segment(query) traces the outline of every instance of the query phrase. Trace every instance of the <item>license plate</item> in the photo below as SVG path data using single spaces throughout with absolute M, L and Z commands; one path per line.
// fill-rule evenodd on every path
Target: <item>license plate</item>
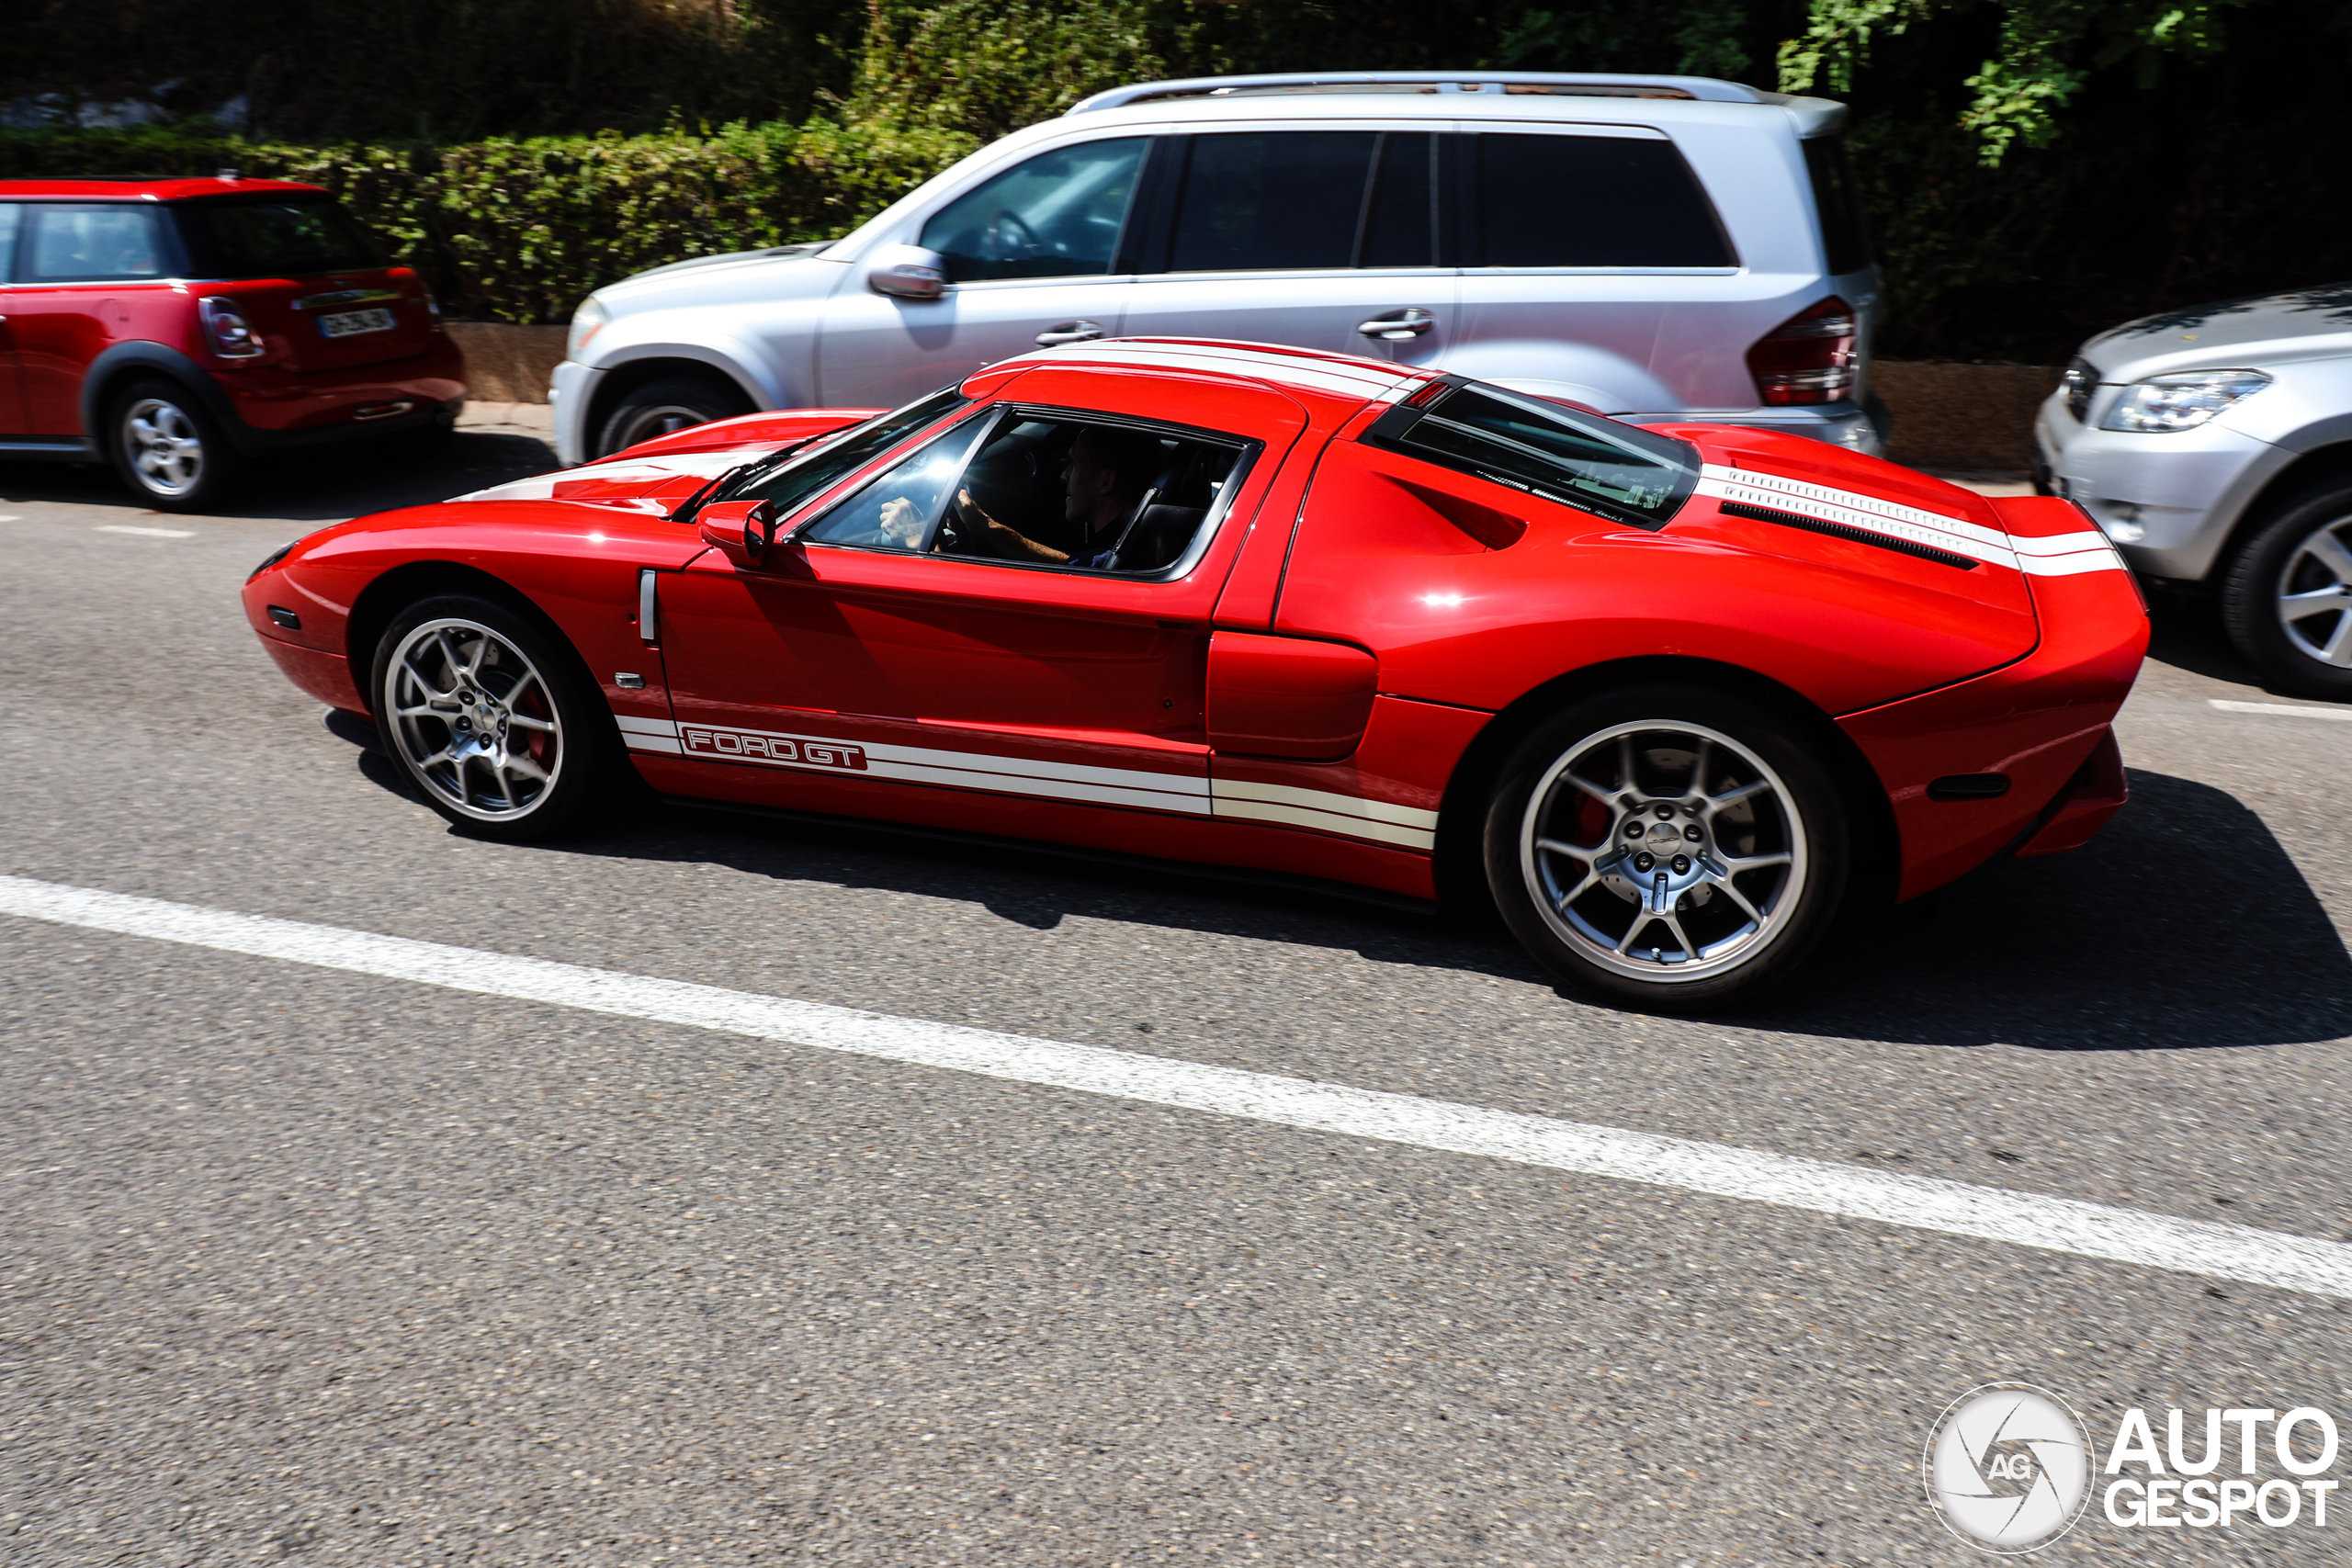
M 322 336 L 331 339 L 364 333 L 391 330 L 398 324 L 391 310 L 379 308 L 321 316 L 316 321 Z

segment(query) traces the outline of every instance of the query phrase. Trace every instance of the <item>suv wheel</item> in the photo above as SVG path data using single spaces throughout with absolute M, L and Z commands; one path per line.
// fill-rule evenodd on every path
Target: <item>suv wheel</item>
M 713 378 L 679 376 L 650 382 L 626 393 L 605 420 L 596 449 L 599 456 L 608 455 L 683 428 L 754 412 L 741 392 Z
M 2229 632 L 2241 651 L 2280 686 L 2312 696 L 2352 701 L 2352 488 L 2338 488 L 2295 503 L 2257 532 L 2237 557 L 2222 583 L 2222 610 Z
M 115 399 L 107 423 L 108 446 L 118 471 L 133 491 L 156 509 L 175 512 L 202 512 L 231 486 L 243 464 L 207 410 L 186 389 L 169 381 L 151 380 L 133 384 Z
M 1849 855 L 1848 816 L 1831 776 L 1785 723 L 1768 710 L 1702 686 L 1657 683 L 1589 698 L 1557 715 L 1522 743 L 1505 768 L 1486 820 L 1485 856 L 1489 886 L 1504 918 L 1529 951 L 1568 983 L 1603 998 L 1655 1010 L 1687 1011 L 1719 1004 L 1780 980 L 1805 958 L 1831 927 L 1846 890 Z

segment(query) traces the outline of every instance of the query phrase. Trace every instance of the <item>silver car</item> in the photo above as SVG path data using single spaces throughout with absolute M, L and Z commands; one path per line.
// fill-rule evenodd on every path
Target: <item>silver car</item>
M 1465 79 L 1395 73 L 1234 78 L 1149 84 L 1106 92 L 972 154 L 837 242 L 681 262 L 597 290 L 579 310 L 551 389 L 560 456 L 575 463 L 689 423 L 768 407 L 897 407 L 981 367 L 1041 346 L 1118 336 L 1187 336 L 1278 343 L 1431 366 L 1642 422 L 1702 421 L 1763 426 L 1875 453 L 1882 438 L 1869 389 L 1869 346 L 1881 288 L 1838 139 L 1844 107 L 1710 79 L 1486 73 Z
M 2312 695 L 2352 700 L 2352 283 L 2165 311 L 2091 338 L 2037 417 L 2041 487 L 2078 502 L 2144 577 L 2213 585 L 2233 640 L 2278 685 Z

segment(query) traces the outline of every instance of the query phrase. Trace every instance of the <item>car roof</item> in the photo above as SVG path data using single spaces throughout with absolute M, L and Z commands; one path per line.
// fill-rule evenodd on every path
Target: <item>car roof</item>
M 0 180 L 0 200 L 172 201 L 237 195 L 265 195 L 283 193 L 327 195 L 322 186 L 289 182 L 223 175 L 211 177 L 165 177 L 97 180 L 83 179 Z
M 1220 340 L 1136 336 L 1036 351 L 990 367 L 979 375 L 996 384 L 1005 371 L 1039 367 L 1079 367 L 1178 372 L 1190 377 L 1227 378 L 1270 387 L 1313 400 L 1338 400 L 1358 406 L 1368 401 L 1396 401 L 1438 376 L 1436 372 L 1361 357 L 1276 344 Z

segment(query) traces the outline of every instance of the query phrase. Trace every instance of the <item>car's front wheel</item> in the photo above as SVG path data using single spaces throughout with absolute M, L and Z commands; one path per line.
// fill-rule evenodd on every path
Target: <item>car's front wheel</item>
M 130 386 L 112 400 L 107 423 L 107 445 L 117 470 L 131 490 L 154 509 L 175 512 L 200 512 L 218 501 L 235 480 L 243 465 L 217 423 L 198 399 L 175 383 L 154 378 Z
M 2221 587 L 2224 621 L 2238 649 L 2280 686 L 2312 696 L 2352 701 L 2352 487 L 2336 487 L 2290 504 L 2256 533 L 2234 560 Z
M 609 797 L 622 766 L 609 713 L 554 637 L 509 605 L 469 594 L 421 600 L 397 616 L 377 647 L 371 687 L 384 747 L 434 809 L 470 835 L 504 840 L 538 839 L 581 822 Z
M 596 448 L 598 455 L 608 455 L 684 428 L 753 412 L 747 399 L 737 389 L 713 376 L 675 376 L 647 383 L 625 393 L 605 418 Z
M 1829 931 L 1846 890 L 1851 850 L 1846 812 L 1834 780 L 1790 724 L 1763 707 L 1702 686 L 1664 683 L 1624 689 L 1575 704 L 1530 734 L 1505 765 L 1485 822 L 1487 881 L 1504 918 L 1528 950 L 1566 982 L 1606 999 L 1657 1010 L 1693 1010 L 1752 993 L 1786 976 Z

